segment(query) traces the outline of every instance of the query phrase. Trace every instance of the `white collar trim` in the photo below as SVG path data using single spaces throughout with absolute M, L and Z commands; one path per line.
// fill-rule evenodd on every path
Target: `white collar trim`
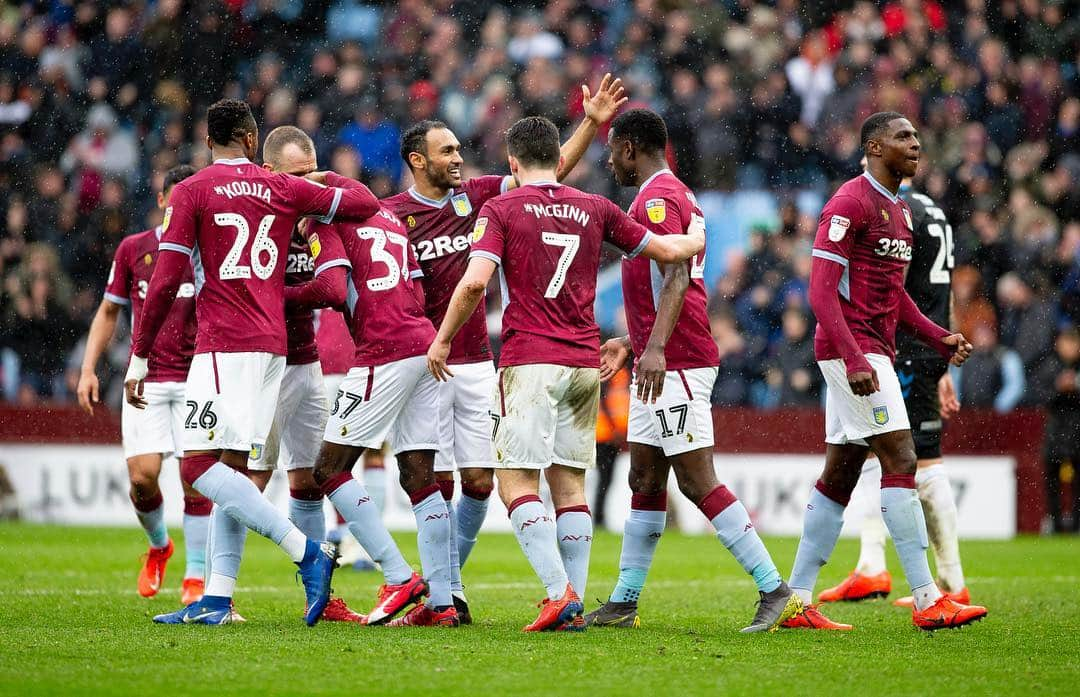
M 866 178 L 876 190 L 888 199 L 895 204 L 898 200 L 898 195 L 893 194 L 877 180 L 871 175 L 869 171 L 864 171 L 862 176 Z
M 222 158 L 214 160 L 213 164 L 234 165 L 251 164 L 251 162 L 248 158 L 244 157 L 238 158 Z
M 417 192 L 414 187 L 409 187 L 408 192 L 413 198 L 421 203 L 437 208 L 441 208 L 445 206 L 447 202 L 451 199 L 454 194 L 454 189 L 450 189 L 446 195 L 440 199 L 433 199 L 422 195 Z
M 655 179 L 660 176 L 664 174 L 674 174 L 669 168 L 663 168 L 652 175 L 648 178 L 640 185 L 639 190 L 640 192 L 642 190 Z

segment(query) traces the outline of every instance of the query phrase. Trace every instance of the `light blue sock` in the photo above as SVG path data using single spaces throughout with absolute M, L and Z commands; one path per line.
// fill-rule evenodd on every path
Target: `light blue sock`
M 665 529 L 667 514 L 666 510 L 646 510 L 632 509 L 624 528 L 618 581 L 608 600 L 615 602 L 636 602 L 639 598 L 644 586 L 656 548 Z
M 198 515 L 184 514 L 183 521 L 183 526 L 185 542 L 185 571 L 184 578 L 203 578 L 205 573 L 207 540 L 210 526 L 210 515 Z
M 289 496 L 289 518 L 298 529 L 309 539 L 319 541 L 326 539 L 325 514 L 323 508 L 323 499 L 313 500 L 300 499 Z
M 154 548 L 165 548 L 169 542 L 169 536 L 164 520 L 164 509 L 159 497 L 159 503 L 150 510 L 143 510 L 135 509 L 136 515 L 147 536 L 150 546 Z
M 367 490 L 357 481 L 351 477 L 339 486 L 327 496 L 348 524 L 349 530 L 373 560 L 379 564 L 387 584 L 396 585 L 411 579 L 412 570 L 403 557 L 382 521 L 381 514 Z
M 193 487 L 243 525 L 270 539 L 281 548 L 292 561 L 300 564 L 307 552 L 307 538 L 272 504 L 262 494 L 253 482 L 245 475 L 218 461 L 193 482 Z M 208 588 L 214 580 L 212 575 Z
M 555 522 L 548 514 L 543 504 L 538 497 L 531 497 L 531 500 L 518 504 L 510 513 L 510 519 L 516 537 L 521 548 L 533 569 L 545 588 L 549 599 L 554 600 L 562 598 L 569 582 L 558 548 Z
M 430 604 L 436 608 L 453 605 L 451 592 L 450 515 L 441 491 L 437 490 L 412 506 L 417 526 L 417 542 L 423 573 L 430 587 Z
M 209 535 L 211 552 L 209 568 L 207 570 L 207 587 L 211 594 L 232 597 L 242 558 L 248 529 L 232 516 L 224 512 L 221 507 L 215 506 L 210 517 L 209 526 L 210 530 Z
M 803 533 L 800 540 L 789 584 L 805 603 L 811 602 L 813 591 L 820 568 L 828 561 L 839 537 L 843 524 L 844 506 L 824 495 L 815 487 L 811 492 L 804 519 Z
M 449 546 L 450 560 L 450 584 L 452 593 L 463 593 L 464 589 L 461 576 L 461 571 L 458 544 L 456 544 L 457 536 L 457 524 L 455 507 L 452 502 L 444 499 L 449 514 L 450 530 Z
M 373 500 L 380 513 L 385 511 L 386 479 L 386 472 L 385 468 L 380 467 L 378 468 L 364 468 L 364 487 Z
M 772 592 L 780 586 L 782 579 L 770 555 L 757 533 L 743 504 L 736 500 L 714 517 L 711 521 L 717 533 L 717 537 L 732 554 L 746 572 L 752 576 L 759 590 L 766 593 Z
M 928 538 L 923 509 L 916 490 L 912 488 L 888 487 L 881 489 L 881 505 L 883 518 L 893 540 L 896 551 L 913 592 L 934 583 L 927 559 Z
M 456 544 L 462 569 L 476 543 L 479 532 L 486 518 L 488 510 L 489 498 L 475 498 L 463 492 L 455 509 L 455 514 L 457 529 Z
M 576 506 L 574 510 L 564 510 L 556 513 L 556 530 L 560 555 L 562 557 L 563 565 L 571 585 L 580 598 L 585 597 L 593 531 L 593 522 L 589 510 L 577 510 Z

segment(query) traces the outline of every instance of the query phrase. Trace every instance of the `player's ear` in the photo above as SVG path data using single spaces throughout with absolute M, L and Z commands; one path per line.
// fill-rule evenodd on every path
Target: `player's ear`
M 424 155 L 418 152 L 413 151 L 408 154 L 410 168 L 415 170 L 420 169 L 424 169 L 426 165 L 426 159 Z
M 205 139 L 205 143 L 207 148 L 212 151 L 213 149 L 214 144 L 212 140 L 208 134 Z
M 159 209 L 164 209 L 166 206 L 167 200 L 164 192 L 158 192 L 157 197 L 157 204 Z
M 519 163 L 515 157 L 511 155 L 508 155 L 508 160 L 510 171 L 515 175 L 517 174 L 520 167 Z
M 565 159 L 561 154 L 556 168 L 556 172 L 565 172 L 564 165 Z

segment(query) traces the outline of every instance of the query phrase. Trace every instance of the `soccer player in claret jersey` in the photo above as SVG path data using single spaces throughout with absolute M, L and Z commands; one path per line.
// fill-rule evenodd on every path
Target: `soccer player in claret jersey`
M 871 449 L 881 462 L 881 510 L 914 596 L 913 623 L 926 630 L 961 626 L 985 617 L 986 608 L 963 605 L 941 594 L 930 573 L 926 555 L 927 529 L 915 488 L 916 455 L 909 422 L 893 362 L 897 324 L 956 365 L 964 363 L 972 348 L 965 338 L 939 326 L 920 312 L 904 288 L 904 277 L 911 255 L 913 221 L 907 204 L 897 196 L 903 178 L 914 175 L 921 154 L 917 133 L 908 119 L 895 112 L 880 112 L 869 117 L 861 126 L 861 140 L 868 162 L 865 173 L 843 184 L 823 208 L 814 245 L 809 295 L 818 324 L 814 350 L 827 385 L 826 410 L 826 460 L 823 474 L 811 492 L 790 584 L 808 608 L 783 626 L 826 629 L 848 629 L 852 626 L 833 622 L 809 605 L 819 569 L 828 561 L 841 530 L 844 511 Z
M 313 469 L 327 419 L 328 407 L 315 337 L 314 311 L 311 307 L 286 302 L 287 356 L 278 403 L 270 433 L 262 452 L 248 462 L 249 475 L 260 489 L 264 490 L 280 460 L 287 474 L 290 489 L 289 518 L 308 539 L 327 539 L 322 493 L 313 476 Z M 270 131 L 263 145 L 264 168 L 303 177 L 318 169 L 314 144 L 306 133 L 293 126 L 282 126 Z M 343 257 L 320 256 L 318 248 L 312 250 L 299 232 L 294 232 L 289 246 L 285 282 L 287 289 L 305 284 L 324 273 L 340 276 L 337 280 L 343 283 L 348 263 Z M 323 621 L 362 622 L 364 618 L 349 609 L 341 598 L 332 597 L 323 614 Z
M 938 587 L 948 596 L 960 603 L 970 603 L 960 558 L 957 528 L 957 509 L 953 492 L 941 457 L 941 439 L 943 419 L 955 414 L 959 406 L 946 362 L 935 351 L 902 332 L 897 338 L 896 368 L 912 430 L 917 462 L 915 479 L 927 524 L 929 541 L 934 554 Z M 908 181 L 901 186 L 900 196 L 911 208 L 913 225 L 913 254 L 905 285 L 916 306 L 936 323 L 950 325 L 951 293 L 951 271 L 953 267 L 953 233 L 944 212 L 931 198 L 914 190 Z M 818 596 L 819 602 L 852 601 L 887 595 L 891 590 L 891 577 L 885 565 L 886 532 L 878 503 L 871 496 L 864 496 L 865 508 L 862 522 L 860 556 L 855 570 L 838 586 L 824 590 Z M 871 479 L 880 477 L 880 464 L 873 459 L 867 461 L 858 488 L 862 489 Z M 910 607 L 914 597 L 906 596 L 893 601 L 895 606 Z
M 666 493 L 669 470 L 674 469 L 681 491 L 700 508 L 716 529 L 718 537 L 756 582 L 760 596 L 757 613 L 745 632 L 772 631 L 802 608 L 801 603 L 781 577 L 742 504 L 716 477 L 713 461 L 713 427 L 710 395 L 718 372 L 719 356 L 706 313 L 707 295 L 703 279 L 704 251 L 689 260 L 674 264 L 656 263 L 640 256 L 623 261 L 623 289 L 629 336 L 609 340 L 602 349 L 602 380 L 620 370 L 632 351 L 636 358 L 635 371 L 636 394 L 630 402 L 629 420 L 631 511 L 624 530 L 619 579 L 607 602 L 585 618 L 588 625 L 639 626 L 637 605 L 656 547 L 666 525 Z M 692 192 L 676 177 L 666 164 L 667 130 L 660 115 L 644 109 L 632 109 L 617 116 L 609 132 L 609 164 L 619 185 L 640 187 L 629 215 L 656 235 L 682 235 L 693 225 L 703 225 L 703 215 Z
M 185 271 L 176 301 L 154 345 L 146 381 L 146 410 L 137 410 L 125 401 L 122 410 L 122 437 L 131 488 L 130 497 L 150 545 L 138 578 L 138 592 L 144 597 L 156 596 L 164 579 L 166 565 L 174 550 L 165 524 L 162 495 L 158 483 L 163 457 L 172 452 L 181 457 L 185 414 L 184 386 L 195 345 L 195 292 L 191 269 Z M 126 237 L 116 251 L 103 298 L 89 331 L 77 393 L 80 404 L 90 415 L 99 399 L 99 382 L 94 370 L 115 329 L 121 307 L 128 307 L 133 327 L 137 327 L 149 282 L 158 258 L 158 244 L 162 233 L 161 226 Z M 212 503 L 185 483 L 183 521 L 186 565 L 182 586 L 182 601 L 185 605 L 197 601 L 203 595 L 206 540 Z M 166 209 L 174 185 L 195 173 L 193 168 L 183 164 L 166 172 L 157 200 L 159 208 Z
M 438 444 L 438 384 L 428 372 L 423 354 L 434 335 L 434 328 L 424 314 L 423 293 L 417 278 L 421 275 L 402 223 L 385 207 L 360 225 L 311 225 L 306 232 L 310 246 L 332 256 L 344 256 L 349 262 L 348 280 L 317 298 L 311 292 L 317 281 L 296 290 L 295 300 L 330 305 L 347 302 L 348 320 L 356 350 L 352 366 L 334 396 L 314 477 L 349 525 L 350 532 L 380 566 L 385 578 L 376 607 L 366 616 L 369 624 L 457 627 L 459 622 L 450 589 L 450 527 L 448 506 L 434 477 L 434 459 Z M 350 472 L 365 449 L 378 449 L 388 439 L 399 467 L 401 485 L 412 501 L 417 527 L 418 547 L 425 578 L 411 570 L 383 524 L 377 504 Z M 394 616 L 414 602 L 419 604 L 396 621 Z M 430 603 L 422 602 L 430 590 Z
M 444 123 L 429 120 L 417 123 L 403 133 L 400 152 L 416 182 L 408 190 L 384 200 L 384 204 L 405 223 L 420 264 L 428 317 L 437 325 L 443 320 L 452 292 L 468 266 L 468 236 L 474 227 L 480 207 L 488 200 L 517 186 L 512 176 L 491 175 L 462 180 L 463 161 L 460 142 Z M 462 495 L 457 507 L 450 505 L 455 544 L 452 550 L 453 596 L 463 624 L 472 622 L 459 571 L 469 556 L 487 512 L 488 500 L 493 487 L 487 402 L 495 381 L 484 307 L 479 305 L 455 338 L 449 360 L 459 378 L 440 389 L 440 448 L 435 467 L 444 496 L 449 503 L 453 495 L 455 466 L 461 475 Z M 584 120 L 560 150 L 563 160 L 556 174 L 559 181 L 576 165 L 594 139 L 599 126 L 607 122 L 625 101 L 621 80 L 605 75 L 596 94 L 582 84 Z
M 642 254 L 666 263 L 683 262 L 704 249 L 703 228 L 696 225 L 688 235 L 654 235 L 604 198 L 558 184 L 555 179 L 561 160 L 557 127 L 544 117 L 528 117 L 511 126 L 506 137 L 510 168 L 520 188 L 488 202 L 481 208 L 473 234 L 469 266 L 453 294 L 438 335 L 428 352 L 428 368 L 442 381 L 455 375 L 447 363 L 456 334 L 474 312 L 496 267 L 500 267 L 505 307 L 499 374 L 491 400 L 492 434 L 500 497 L 506 503 L 517 540 L 547 591 L 540 614 L 525 630 L 584 629 L 581 599 L 586 587 L 592 527 L 584 492 L 585 471 L 595 465 L 595 434 L 599 395 L 599 332 L 593 313 L 602 242 L 607 241 L 631 256 Z M 557 518 L 552 521 L 538 495 L 541 470 L 551 490 Z
M 260 451 L 271 427 L 287 353 L 284 313 L 284 279 L 289 241 L 299 218 L 364 220 L 378 209 L 378 202 L 365 187 L 344 190 L 333 186 L 336 175 L 322 172 L 316 177 L 331 185 L 267 171 L 251 162 L 258 145 L 258 130 L 247 103 L 224 99 L 208 108 L 207 125 L 212 164 L 175 187 L 165 214 L 159 258 L 148 291 L 125 382 L 128 401 L 138 408 L 145 408 L 144 385 L 152 344 L 165 320 L 189 263 L 195 266 L 197 331 L 195 352 L 184 393 L 190 416 L 185 425 L 182 477 L 229 515 L 217 515 L 211 527 L 211 545 L 234 544 L 243 525 L 273 539 L 299 567 L 307 599 L 306 624 L 315 624 L 328 603 L 334 562 L 328 546 L 307 538 L 261 494 L 244 473 L 251 450 Z M 203 599 L 174 613 L 155 617 L 157 622 L 220 624 L 228 622 L 235 579 L 212 569 Z

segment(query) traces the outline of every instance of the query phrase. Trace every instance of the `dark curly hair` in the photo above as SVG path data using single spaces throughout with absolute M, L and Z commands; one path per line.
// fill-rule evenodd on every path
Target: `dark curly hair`
M 213 142 L 222 146 L 226 146 L 235 141 L 241 141 L 246 134 L 257 132 L 257 126 L 249 105 L 244 101 L 233 99 L 223 99 L 209 106 L 207 113 L 207 124 L 208 134 Z

